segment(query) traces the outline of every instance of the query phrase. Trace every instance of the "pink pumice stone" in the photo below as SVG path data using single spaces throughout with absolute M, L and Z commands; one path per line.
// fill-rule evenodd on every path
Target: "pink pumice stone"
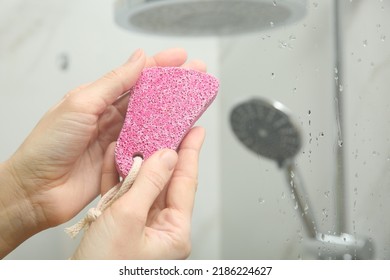
M 183 138 L 198 119 L 216 97 L 219 86 L 218 80 L 213 76 L 199 71 L 175 67 L 154 67 L 143 70 L 136 84 L 130 91 L 130 97 L 124 124 L 118 138 L 115 150 L 115 160 L 118 171 L 122 177 L 126 177 L 133 163 L 133 157 L 140 156 L 145 160 L 158 150 L 165 148 L 177 150 Z

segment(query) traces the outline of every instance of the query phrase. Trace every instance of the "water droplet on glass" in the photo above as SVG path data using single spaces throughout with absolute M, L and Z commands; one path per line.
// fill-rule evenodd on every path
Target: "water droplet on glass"
M 325 191 L 324 194 L 326 198 L 329 198 L 329 196 L 331 192 L 328 190 L 329 191 Z
M 311 110 L 309 110 L 308 113 L 309 116 L 311 114 Z
M 283 199 L 285 199 L 285 192 L 282 192 L 281 197 Z
M 275 77 L 275 73 L 271 73 L 271 78 L 274 79 Z
M 276 0 L 273 0 L 273 6 L 277 6 Z
M 343 146 L 343 141 L 342 140 L 338 140 L 338 146 L 341 147 Z
M 386 38 L 385 34 L 384 36 L 383 34 L 380 38 L 382 42 L 384 42 Z
M 294 209 L 295 210 L 299 209 L 298 208 L 298 202 L 295 202 Z
M 363 42 L 363 47 L 367 47 L 368 43 L 367 39 L 366 41 L 365 39 Z
M 339 85 L 339 92 L 342 92 L 343 90 L 343 85 Z
M 296 40 L 296 39 L 295 35 L 291 35 L 289 36 L 289 40 L 293 41 L 291 40 Z
M 279 43 L 279 47 L 282 48 L 289 48 L 287 47 L 291 48 L 287 42 L 280 40 Z
M 270 21 L 270 26 L 273 27 L 274 27 L 274 22 Z
M 261 196 L 260 198 L 259 196 L 258 201 L 259 204 L 263 204 L 265 201 Z

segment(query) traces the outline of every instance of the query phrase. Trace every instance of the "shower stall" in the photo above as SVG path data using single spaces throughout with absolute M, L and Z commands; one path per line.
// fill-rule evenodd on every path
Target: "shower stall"
M 223 254 L 225 258 L 249 258 L 324 259 L 360 259 L 387 258 L 389 238 L 382 239 L 390 232 L 385 216 L 388 210 L 383 202 L 385 189 L 389 183 L 388 136 L 389 112 L 385 113 L 390 101 L 385 92 L 389 85 L 383 80 L 388 70 L 386 60 L 389 54 L 385 49 L 387 19 L 385 21 L 386 1 L 371 2 L 367 1 L 307 1 L 307 15 L 298 23 L 280 28 L 271 28 L 255 36 L 236 40 L 229 38 L 221 38 L 221 63 L 222 91 L 225 95 L 222 105 L 223 118 L 232 121 L 222 125 L 222 167 Z M 374 103 L 381 102 L 380 117 L 365 106 L 365 102 Z M 380 166 L 381 171 L 375 169 L 375 165 Z
M 386 217 L 390 209 L 390 100 L 388 96 L 390 69 L 390 1 L 346 0 L 325 1 L 307 0 L 122 0 L 110 1 L 42 0 L 38 6 L 25 0 L 7 0 L 0 4 L 0 59 L 1 83 L 5 89 L 1 95 L 10 105 L 0 111 L 0 127 L 9 134 L 4 140 L 0 159 L 5 160 L 17 148 L 40 117 L 70 89 L 98 77 L 122 62 L 131 51 L 141 47 L 150 55 L 165 48 L 180 46 L 187 49 L 190 57 L 205 60 L 210 72 L 220 79 L 220 91 L 216 100 L 198 123 L 206 128 L 207 135 L 200 159 L 199 185 L 193 218 L 191 259 L 390 259 L 390 220 Z M 62 231 L 85 214 L 81 213 L 74 220 L 34 237 L 23 244 L 6 258 L 13 259 L 61 259 L 69 257 L 80 239 L 69 240 Z M 22 114 L 31 117 L 24 120 L 7 121 L 9 114 Z M 17 82 L 21 72 L 25 78 L 23 83 Z M 42 100 L 35 106 L 27 106 L 35 100 Z M 20 14 L 19 21 L 8 15 Z

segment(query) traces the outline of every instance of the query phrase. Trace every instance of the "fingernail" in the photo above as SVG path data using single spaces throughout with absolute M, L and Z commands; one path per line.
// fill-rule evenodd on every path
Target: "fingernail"
M 167 149 L 163 151 L 160 157 L 161 162 L 165 165 L 168 170 L 173 170 L 176 165 L 177 161 L 177 154 L 176 152 L 172 150 Z
M 135 51 L 129 59 L 128 62 L 134 62 L 138 60 L 142 55 L 143 54 L 143 50 L 141 49 L 139 49 Z

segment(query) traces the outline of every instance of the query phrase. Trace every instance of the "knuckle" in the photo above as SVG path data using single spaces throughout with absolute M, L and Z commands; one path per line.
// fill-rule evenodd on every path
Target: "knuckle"
M 182 174 L 175 174 L 173 178 L 171 178 L 177 182 L 180 182 L 180 184 L 191 187 L 195 189 L 195 191 L 197 191 L 199 183 L 198 177 L 196 176 L 190 176 Z
M 103 76 L 103 80 L 107 80 L 105 81 L 109 82 L 110 86 L 113 90 L 118 91 L 124 92 L 127 90 L 125 84 L 124 79 L 124 75 L 121 70 L 122 69 L 114 69 L 107 73 Z
M 155 187 L 158 192 L 161 192 L 165 185 L 167 180 L 161 174 L 161 173 L 155 170 L 146 170 L 144 174 L 145 178 L 150 185 L 154 187 Z
M 81 101 L 80 95 L 79 95 L 77 90 L 71 90 L 73 91 L 69 91 L 63 98 L 63 103 L 70 107 L 71 108 L 75 107 L 79 107 L 82 100 Z
M 104 79 L 108 81 L 112 81 L 116 82 L 114 83 L 123 93 L 125 90 L 125 86 L 123 82 L 123 75 L 120 69 L 115 69 L 113 70 L 112 70 L 103 76 L 103 80 Z
M 119 71 L 115 69 L 113 70 L 112 70 L 105 75 L 104 78 L 111 80 L 115 80 L 121 77 L 121 75 Z

